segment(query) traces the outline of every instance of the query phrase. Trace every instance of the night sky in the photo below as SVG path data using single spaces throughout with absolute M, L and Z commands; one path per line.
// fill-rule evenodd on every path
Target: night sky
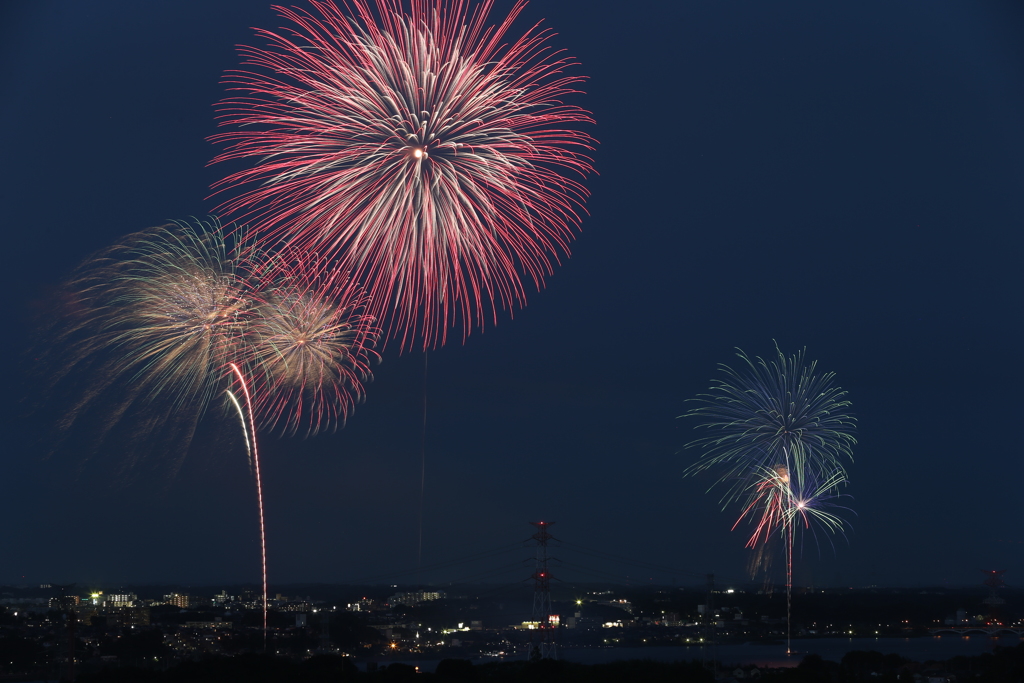
M 730 531 L 735 511 L 722 512 L 707 479 L 682 477 L 696 454 L 680 450 L 694 435 L 691 422 L 677 419 L 739 347 L 755 356 L 803 348 L 847 390 L 860 425 L 847 493 L 852 494 L 849 539 L 804 549 L 796 581 L 824 586 L 978 584 L 981 569 L 1008 569 L 1007 583 L 1024 586 L 1021 492 L 1022 330 L 1020 307 L 1024 168 L 1024 10 L 1014 2 L 949 1 L 533 0 L 523 13 L 520 30 L 542 18 L 590 79 L 579 102 L 595 114 L 598 146 L 583 231 L 545 290 L 496 326 L 429 353 L 423 565 L 440 563 L 528 538 L 531 520 L 553 520 L 556 538 L 679 570 L 650 572 L 557 550 L 566 561 L 636 582 L 697 583 L 706 571 L 736 582 L 746 575 L 745 533 Z M 252 28 L 284 25 L 262 0 L 21 0 L 0 6 L 0 200 L 3 206 L 6 333 L 2 337 L 7 396 L 0 476 L 0 583 L 86 582 L 256 583 L 260 566 L 255 496 L 241 441 L 220 411 L 209 412 L 180 472 L 149 465 L 133 478 L 117 474 L 128 446 L 113 440 L 95 454 L 74 439 L 44 460 L 57 411 L 27 399 L 41 380 L 24 376 L 33 321 L 54 314 L 54 292 L 76 263 L 131 231 L 213 211 L 208 188 L 226 169 L 208 168 L 221 73 L 238 65 L 235 45 L 254 43 Z M 388 346 L 367 395 L 343 430 L 313 439 L 263 438 L 271 582 L 412 581 L 387 572 L 416 567 L 424 358 Z M 526 579 L 531 551 L 524 547 L 494 558 L 423 573 L 423 581 Z M 572 581 L 598 578 L 567 566 L 560 573 Z

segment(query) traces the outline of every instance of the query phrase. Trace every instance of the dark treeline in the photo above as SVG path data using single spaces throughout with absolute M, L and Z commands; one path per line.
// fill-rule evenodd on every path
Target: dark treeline
M 80 676 L 77 683 L 334 683 L 338 682 L 425 683 L 543 683 L 547 681 L 590 683 L 610 683 L 624 681 L 640 683 L 659 683 L 663 681 L 678 683 L 713 683 L 714 676 L 698 662 L 684 663 L 666 663 L 646 661 L 626 661 L 595 665 L 587 665 L 551 660 L 490 663 L 475 666 L 467 660 L 453 659 L 441 660 L 435 672 L 419 672 L 411 665 L 400 663 L 383 665 L 373 672 L 360 672 L 350 659 L 331 655 L 316 656 L 301 663 L 274 657 L 258 655 L 245 655 L 236 657 L 183 663 L 162 673 L 131 667 L 105 669 L 93 674 Z
M 592 665 L 550 660 L 534 662 L 504 662 L 475 665 L 467 660 L 449 659 L 441 661 L 434 673 L 420 673 L 411 665 L 396 663 L 380 666 L 376 671 L 362 672 L 347 658 L 330 655 L 317 656 L 301 662 L 277 657 L 250 655 L 183 663 L 161 672 L 131 667 L 110 668 L 79 676 L 79 683 L 313 683 L 341 682 L 478 683 L 544 683 L 548 681 L 574 683 L 714 683 L 716 675 L 696 661 L 667 663 L 635 660 Z M 718 680 L 757 680 L 763 683 L 916 683 L 935 679 L 965 681 L 976 683 L 1017 683 L 1024 679 L 1024 648 L 1023 644 L 1012 648 L 997 648 L 995 652 L 972 657 L 957 657 L 941 662 L 914 662 L 893 654 L 884 655 L 877 652 L 850 652 L 838 663 L 824 660 L 816 655 L 808 655 L 797 667 L 759 670 L 752 677 L 752 667 L 742 667 L 742 672 L 727 669 L 718 671 Z

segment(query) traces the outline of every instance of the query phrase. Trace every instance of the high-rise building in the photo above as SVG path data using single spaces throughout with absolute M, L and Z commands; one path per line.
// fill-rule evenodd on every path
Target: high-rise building
M 105 604 L 108 608 L 129 607 L 133 606 L 137 603 L 138 599 L 137 595 L 133 594 L 112 594 L 105 597 Z
M 164 596 L 164 600 L 167 604 L 175 606 L 181 609 L 187 609 L 191 607 L 193 603 L 193 597 L 187 594 L 172 593 Z

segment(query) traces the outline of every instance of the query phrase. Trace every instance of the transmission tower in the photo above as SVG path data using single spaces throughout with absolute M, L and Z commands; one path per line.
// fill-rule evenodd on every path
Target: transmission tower
M 531 538 L 536 542 L 536 556 L 535 571 L 532 576 L 535 587 L 532 619 L 536 624 L 536 637 L 531 638 L 530 660 L 549 659 L 557 658 L 556 646 L 554 641 L 555 629 L 558 623 L 553 621 L 550 587 L 551 576 L 548 566 L 547 542 L 555 538 L 547 531 L 552 522 L 532 522 L 538 530 Z

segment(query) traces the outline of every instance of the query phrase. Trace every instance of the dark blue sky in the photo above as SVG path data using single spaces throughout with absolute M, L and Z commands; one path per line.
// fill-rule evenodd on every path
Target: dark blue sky
M 693 431 L 679 416 L 739 346 L 753 355 L 803 347 L 849 391 L 860 426 L 849 491 L 855 511 L 848 543 L 805 553 L 797 579 L 824 585 L 978 583 L 981 569 L 1008 569 L 1007 583 L 1024 582 L 1024 535 L 1020 530 L 1022 335 L 1020 308 L 1024 166 L 1024 13 L 1016 3 L 883 0 L 821 2 L 534 0 L 524 12 L 524 24 L 544 18 L 590 78 L 584 103 L 597 117 L 598 148 L 588 217 L 571 257 L 515 317 L 430 355 L 424 564 L 526 539 L 531 519 L 554 519 L 556 537 L 692 572 L 742 578 L 745 541 L 701 481 L 681 477 L 693 453 L 678 453 Z M 42 464 L 40 438 L 53 425 L 53 415 L 24 416 L 20 375 L 30 321 L 75 263 L 130 231 L 213 210 L 207 188 L 223 171 L 208 168 L 220 74 L 238 64 L 234 45 L 253 42 L 251 28 L 282 25 L 268 5 L 258 0 L 31 1 L 0 6 L 0 137 L 8 327 L 2 340 L 9 391 L 0 474 L 0 582 L 256 581 L 258 540 L 252 488 L 240 444 L 212 413 L 178 476 L 148 473 L 126 485 L 116 476 L 117 443 L 77 474 L 85 454 L 73 442 Z M 338 434 L 309 440 L 264 438 L 271 582 L 340 581 L 416 565 L 423 358 L 388 348 L 365 403 Z M 424 576 L 439 581 L 473 573 L 461 567 Z M 634 570 L 594 561 L 597 568 L 643 580 Z M 531 570 L 513 567 L 495 580 L 526 578 Z

